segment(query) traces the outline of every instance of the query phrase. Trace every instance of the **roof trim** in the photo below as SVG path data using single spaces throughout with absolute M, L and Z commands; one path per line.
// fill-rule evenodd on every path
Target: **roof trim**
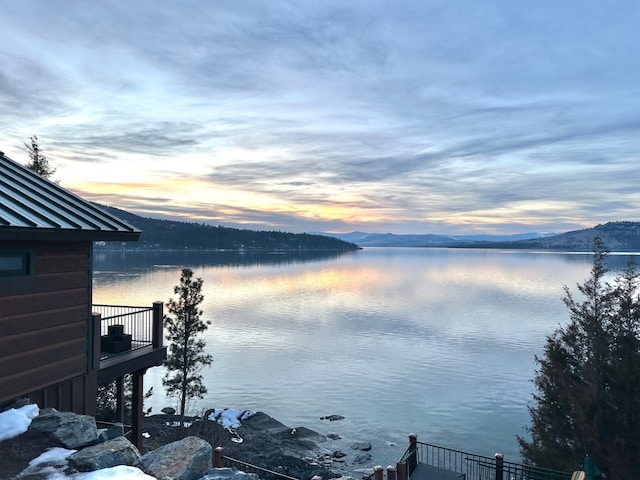
M 35 239 L 36 233 L 39 238 L 55 239 L 62 236 L 68 240 L 77 239 L 115 241 L 136 241 L 140 235 L 140 230 L 55 183 L 44 178 L 0 153 L 0 239 L 28 239 Z

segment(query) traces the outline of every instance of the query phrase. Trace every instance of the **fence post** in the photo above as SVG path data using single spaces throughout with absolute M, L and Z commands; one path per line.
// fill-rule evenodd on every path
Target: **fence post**
M 116 387 L 116 414 L 117 422 L 124 424 L 125 423 L 124 418 L 125 403 L 124 380 L 124 376 L 120 376 L 115 379 Z
M 153 313 L 152 336 L 152 345 L 154 349 L 163 347 L 163 302 L 159 301 L 153 302 Z
M 503 471 L 504 455 L 500 453 L 496 453 L 495 456 L 495 480 L 503 480 Z
M 223 456 L 224 448 L 221 446 L 219 446 L 214 449 L 213 456 L 213 467 L 216 468 L 222 468 L 224 467 L 223 462 Z
M 417 435 L 413 433 L 409 435 L 410 446 L 409 447 L 409 454 L 407 458 L 407 477 L 410 478 L 417 466 L 418 461 L 417 456 Z
M 383 480 L 383 467 L 379 465 L 378 465 L 374 467 L 374 480 Z
M 143 388 L 143 380 L 146 369 L 142 369 L 131 372 L 132 378 L 132 396 L 131 400 L 132 406 L 131 418 L 132 426 L 132 442 L 139 450 L 143 449 L 142 443 L 143 423 L 143 401 L 144 397 Z
M 397 474 L 396 467 L 391 465 L 388 465 L 386 470 L 387 472 L 387 480 L 396 480 L 397 478 Z
M 407 466 L 406 461 L 404 462 L 399 462 L 396 464 L 397 476 L 397 480 L 408 480 L 407 477 Z
M 97 372 L 100 368 L 101 348 L 101 313 L 92 312 L 92 333 L 93 337 L 92 348 L 92 362 L 91 367 L 93 371 Z

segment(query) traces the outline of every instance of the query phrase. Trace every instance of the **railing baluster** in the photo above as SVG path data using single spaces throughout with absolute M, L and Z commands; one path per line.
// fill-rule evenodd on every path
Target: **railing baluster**
M 410 444 L 398 465 L 402 462 L 406 462 L 408 478 L 409 478 L 419 463 L 452 471 L 465 476 L 465 480 L 502 480 L 513 477 L 519 480 L 570 480 L 571 472 L 563 472 L 504 461 L 504 457 L 500 453 L 492 458 L 438 446 L 417 441 L 417 437 L 413 433 L 410 437 Z M 420 457 L 416 454 L 421 451 Z
M 155 302 L 152 307 L 127 306 L 119 305 L 107 305 L 95 304 L 91 307 L 93 311 L 101 314 L 102 318 L 99 330 L 101 335 L 106 335 L 109 326 L 120 324 L 124 326 L 125 333 L 132 335 L 132 343 L 130 351 L 150 346 L 154 348 L 161 348 L 163 343 L 162 320 L 162 302 Z M 117 354 L 101 353 L 100 358 L 104 359 Z

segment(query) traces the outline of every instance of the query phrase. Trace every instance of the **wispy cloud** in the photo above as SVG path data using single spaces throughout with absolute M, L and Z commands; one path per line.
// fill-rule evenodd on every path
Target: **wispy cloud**
M 284 0 L 235 2 L 164 1 L 108 2 L 9 0 L 0 5 L 0 25 L 4 39 L 0 46 L 0 148 L 18 161 L 25 159 L 22 143 L 35 132 L 45 153 L 57 164 L 62 184 L 100 202 L 152 215 L 192 218 L 219 224 L 298 231 L 345 230 L 446 233 L 481 231 L 559 231 L 634 217 L 639 200 L 635 174 L 640 144 L 640 36 L 640 6 L 630 0 L 604 4 L 594 0 L 528 3 L 459 1 L 389 2 L 375 1 L 292 3 Z

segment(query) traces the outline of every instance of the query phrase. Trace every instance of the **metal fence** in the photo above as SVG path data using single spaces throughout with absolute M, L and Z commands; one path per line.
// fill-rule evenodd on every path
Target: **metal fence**
M 504 461 L 502 456 L 497 453 L 495 458 L 487 457 L 466 452 L 420 442 L 409 447 L 401 461 L 406 461 L 409 477 L 412 474 L 418 464 L 424 464 L 466 475 L 466 480 L 570 480 L 571 473 L 540 468 L 528 465 Z
M 261 480 L 300 480 L 300 479 L 284 474 L 264 468 L 236 459 L 223 455 L 222 456 L 222 462 L 225 467 L 235 468 L 246 473 L 256 473 Z
M 126 335 L 131 335 L 131 348 L 126 351 L 130 351 L 153 345 L 153 307 L 128 306 L 116 305 L 109 305 L 93 304 L 92 311 L 101 315 L 101 336 L 106 336 L 109 332 L 109 327 L 121 325 L 123 330 Z M 101 351 L 101 359 L 108 358 L 123 352 L 114 353 Z

